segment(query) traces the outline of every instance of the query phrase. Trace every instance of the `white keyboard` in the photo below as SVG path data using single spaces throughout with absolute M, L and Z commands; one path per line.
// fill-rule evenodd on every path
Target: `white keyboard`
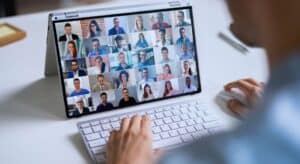
M 151 119 L 153 136 L 153 149 L 175 147 L 183 145 L 207 135 L 221 131 L 221 124 L 217 117 L 211 112 L 203 102 L 194 100 L 189 102 L 184 102 L 142 110 L 134 113 L 128 113 L 121 115 L 115 115 L 110 117 L 102 118 L 80 122 L 77 125 L 82 138 L 92 159 L 97 163 L 105 162 L 105 146 L 108 140 L 110 131 L 114 129 L 119 129 L 121 120 L 126 117 L 130 117 L 136 115 L 147 115 Z

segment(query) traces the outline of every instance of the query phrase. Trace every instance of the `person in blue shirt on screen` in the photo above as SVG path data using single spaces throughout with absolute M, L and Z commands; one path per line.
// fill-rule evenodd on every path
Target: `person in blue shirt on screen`
M 147 59 L 147 55 L 146 51 L 142 50 L 139 52 L 139 56 L 140 60 L 138 64 L 138 67 L 141 69 L 149 65 L 154 64 L 152 63 Z
M 191 45 L 191 41 L 190 40 L 186 35 L 186 31 L 184 27 L 181 27 L 179 30 L 180 37 L 177 39 L 176 44 L 177 46 L 181 46 L 183 44 L 187 44 L 189 47 Z
M 88 53 L 88 57 L 98 56 L 100 55 L 104 55 L 108 54 L 107 50 L 105 50 L 105 49 L 101 47 L 100 41 L 97 39 L 93 39 L 92 41 L 92 45 L 93 49 Z
M 109 36 L 121 34 L 126 34 L 125 29 L 124 31 L 123 27 L 120 27 L 120 23 L 119 18 L 115 17 L 116 18 L 113 18 L 114 27 L 109 30 Z
M 75 90 L 69 95 L 72 96 L 76 96 L 83 95 L 91 93 L 86 89 L 81 88 L 80 83 L 80 79 L 76 78 L 73 80 L 73 82 Z
M 137 47 L 135 48 L 145 48 L 149 47 L 149 45 L 146 39 L 145 38 L 144 34 L 143 33 L 139 33 L 139 38 L 135 46 Z
M 122 52 L 120 52 L 118 56 L 119 58 L 119 64 L 116 68 L 116 71 L 125 70 L 123 69 L 128 69 L 132 68 L 132 66 L 126 63 L 126 58 L 124 53 Z
M 186 44 L 182 44 L 181 47 L 181 51 L 182 51 L 180 56 L 180 60 L 184 60 L 193 59 L 193 55 L 188 49 L 188 45 Z

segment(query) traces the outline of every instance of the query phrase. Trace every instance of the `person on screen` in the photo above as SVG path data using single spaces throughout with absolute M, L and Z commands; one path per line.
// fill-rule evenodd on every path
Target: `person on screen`
M 120 72 L 119 77 L 119 89 L 128 88 L 129 77 L 129 73 L 123 70 L 123 71 Z
M 103 74 L 101 74 L 97 76 L 97 83 L 93 86 L 92 91 L 93 92 L 100 92 L 108 90 L 113 89 L 113 85 L 110 82 L 106 81 Z
M 158 12 L 156 18 L 157 22 L 152 25 L 152 29 L 155 30 L 170 28 L 171 28 L 171 25 L 165 22 L 164 21 L 164 14 L 160 12 Z
M 77 40 L 79 40 L 79 39 L 78 35 L 72 33 L 72 27 L 70 23 L 66 23 L 64 26 L 64 28 L 65 34 L 59 37 L 59 41 L 62 42 Z
M 92 45 L 93 49 L 88 53 L 88 57 L 98 56 L 100 55 L 104 55 L 108 54 L 107 50 L 105 50 L 105 49 L 101 47 L 100 41 L 97 39 L 93 39 L 92 41 Z
M 190 40 L 187 36 L 186 33 L 186 29 L 182 27 L 179 29 L 179 31 L 180 37 L 177 39 L 176 44 L 177 46 L 181 46 L 181 45 L 185 44 L 189 46 L 191 45 L 191 41 Z
M 80 79 L 76 78 L 73 80 L 73 82 L 75 90 L 69 95 L 73 97 L 74 96 L 78 96 L 83 95 L 91 93 L 86 89 L 81 88 L 80 83 Z
M 97 20 L 91 20 L 89 24 L 89 38 L 98 37 L 102 36 L 101 35 L 102 30 L 101 29 L 99 25 L 96 21 Z
M 120 52 L 118 57 L 119 59 L 119 64 L 117 68 L 116 67 L 116 71 L 124 70 L 125 69 L 129 69 L 132 67 L 126 63 L 126 58 L 124 53 L 122 52 Z
M 142 69 L 142 80 L 140 80 L 138 84 L 140 88 L 140 89 L 145 88 L 143 87 L 147 84 L 153 83 L 155 81 L 151 78 L 149 78 L 149 72 L 148 67 L 147 69 L 146 67 Z
M 81 97 L 77 99 L 76 102 L 76 107 L 73 113 L 73 116 L 78 116 L 89 113 L 89 111 L 90 113 L 89 108 L 85 107 L 84 104 L 83 97 L 82 99 Z
M 184 11 L 178 11 L 177 14 L 177 18 L 178 24 L 177 22 L 176 27 L 190 26 L 191 24 L 187 22 L 186 22 L 184 18 L 185 18 L 185 14 Z
M 120 23 L 119 18 L 115 17 L 114 19 L 113 17 L 113 21 L 114 27 L 109 30 L 109 36 L 121 34 L 126 34 L 125 30 L 121 27 L 120 28 Z
M 163 73 L 160 74 L 159 79 L 160 80 L 169 80 L 175 77 L 172 75 L 171 69 L 169 64 L 165 64 L 163 67 Z
M 173 62 L 173 60 L 169 58 L 169 51 L 167 47 L 162 47 L 161 49 L 162 61 L 161 59 L 160 64 L 167 64 L 171 62 Z
M 135 27 L 134 32 L 140 32 L 148 30 L 144 27 L 143 17 L 139 15 L 137 17 L 136 15 L 135 22 Z
M 166 81 L 165 84 L 164 90 L 163 97 L 168 97 L 173 96 L 178 94 L 178 91 L 175 90 L 172 85 L 171 81 Z
M 101 112 L 105 111 L 109 111 L 113 109 L 114 107 L 112 103 L 108 102 L 107 98 L 108 99 L 107 93 L 104 92 L 100 94 L 100 99 L 101 103 L 97 106 L 96 111 L 98 112 L 102 111 Z
M 194 75 L 193 74 L 192 70 L 190 66 L 190 62 L 186 60 L 185 62 L 184 60 L 183 67 L 184 68 L 183 75 L 185 77 L 190 76 Z
M 143 67 L 153 64 L 148 61 L 150 60 L 147 60 L 147 55 L 146 51 L 142 50 L 139 52 L 139 56 L 140 60 L 138 64 L 138 66 L 140 69 L 145 68 Z
M 76 77 L 76 78 L 81 76 L 85 76 L 87 75 L 86 71 L 79 69 L 78 61 L 77 60 L 73 60 L 72 62 L 71 60 L 71 65 L 72 71 L 68 73 L 68 78 L 72 78 Z
M 171 45 L 173 44 L 172 39 L 168 39 L 166 35 L 166 30 L 164 29 L 160 29 L 159 32 L 160 38 L 161 39 L 156 41 L 156 46 L 161 47 L 168 46 L 166 45 Z
M 67 45 L 68 49 L 68 52 L 65 58 L 67 60 L 74 60 L 80 58 L 80 55 L 79 57 L 78 52 L 76 47 L 76 43 L 73 41 L 69 41 Z
M 185 79 L 185 84 L 184 93 L 189 93 L 197 91 L 197 89 L 193 84 L 192 86 L 192 82 L 190 76 L 187 76 Z
M 135 46 L 137 48 L 145 48 L 149 47 L 149 45 L 146 39 L 145 38 L 144 34 L 143 33 L 139 33 L 139 38 Z
M 95 67 L 91 68 L 92 69 L 88 71 L 92 74 L 101 74 L 109 71 L 107 64 L 104 62 L 102 56 L 98 56 L 94 58 L 95 62 Z
M 119 107 L 126 107 L 131 106 L 136 104 L 136 102 L 135 98 L 129 96 L 129 90 L 127 88 L 123 88 L 122 91 L 123 97 L 120 101 L 119 103 Z
M 154 98 L 153 93 L 150 85 L 148 84 L 147 83 L 144 87 L 144 92 L 142 97 L 142 101 L 149 101 L 154 99 L 155 97 Z
M 115 38 L 115 41 L 116 45 L 117 46 L 113 47 L 112 52 L 115 53 L 121 52 L 128 51 L 128 46 L 123 45 L 122 43 L 124 39 L 121 35 L 117 35 Z
M 189 52 L 188 47 L 188 45 L 186 44 L 182 44 L 181 48 L 182 54 L 180 56 L 180 60 L 184 60 L 193 59 L 193 54 Z

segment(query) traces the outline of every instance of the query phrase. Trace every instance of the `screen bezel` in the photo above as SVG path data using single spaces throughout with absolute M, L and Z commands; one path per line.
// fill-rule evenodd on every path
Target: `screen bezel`
M 73 18 L 60 20 L 56 20 L 52 21 L 52 25 L 54 33 L 55 42 L 56 50 L 57 63 L 59 66 L 59 76 L 63 93 L 64 102 L 65 106 L 66 117 L 69 118 L 77 118 L 83 116 L 99 113 L 104 113 L 111 112 L 115 110 L 119 110 L 127 108 L 134 107 L 139 105 L 152 103 L 155 102 L 164 100 L 173 99 L 180 97 L 197 94 L 202 92 L 202 88 L 200 74 L 198 56 L 197 46 L 195 34 L 195 27 L 193 13 L 192 6 L 186 6 L 184 7 L 180 7 L 168 8 L 164 9 L 150 10 L 134 12 L 130 12 L 114 14 L 95 16 L 87 17 Z M 61 57 L 59 53 L 58 39 L 57 37 L 56 28 L 55 24 L 58 23 L 72 21 L 76 21 L 84 19 L 90 19 L 103 18 L 121 16 L 127 16 L 141 14 L 146 14 L 156 12 L 164 12 L 176 10 L 186 10 L 187 8 L 190 12 L 191 20 L 192 33 L 193 39 L 194 40 L 193 44 L 195 51 L 196 68 L 197 74 L 198 90 L 193 92 L 188 93 L 184 93 L 177 95 L 172 96 L 163 98 L 157 98 L 149 101 L 139 102 L 138 102 L 134 105 L 127 107 L 114 107 L 112 110 L 108 111 L 95 111 L 80 115 L 81 116 L 70 116 L 68 110 L 68 105 L 65 85 L 64 80 L 65 80 L 63 74 L 62 68 Z

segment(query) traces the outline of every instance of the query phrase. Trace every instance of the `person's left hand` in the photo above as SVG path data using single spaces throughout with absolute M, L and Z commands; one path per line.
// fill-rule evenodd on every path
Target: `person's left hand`
M 152 133 L 150 120 L 146 116 L 140 117 L 142 116 L 135 116 L 131 119 L 127 118 L 123 119 L 121 123 L 120 130 L 118 131 L 112 131 L 110 135 L 109 140 L 107 147 L 107 164 L 150 164 L 154 163 L 154 156 L 152 150 Z

